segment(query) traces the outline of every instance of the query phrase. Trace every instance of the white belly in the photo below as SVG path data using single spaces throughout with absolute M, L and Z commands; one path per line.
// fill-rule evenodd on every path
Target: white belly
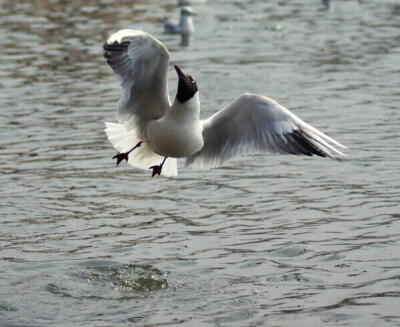
M 169 157 L 180 158 L 189 156 L 199 151 L 203 146 L 202 127 L 198 122 L 195 124 L 180 124 L 171 120 L 167 121 L 162 119 L 160 120 L 149 123 L 147 130 L 147 140 L 153 151 L 160 155 Z

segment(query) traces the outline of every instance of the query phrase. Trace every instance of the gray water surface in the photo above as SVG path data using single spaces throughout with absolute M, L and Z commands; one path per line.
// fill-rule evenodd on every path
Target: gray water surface
M 334 1 L 328 10 L 319 0 L 283 1 L 223 0 L 194 5 L 196 34 L 185 47 L 179 37 L 162 34 L 161 18 L 178 18 L 175 1 L 47 0 L 0 1 L 1 62 L 0 81 L 0 196 L 0 326 L 400 326 L 400 112 L 400 2 L 393 0 Z M 149 173 L 124 164 L 117 167 L 111 159 L 115 152 L 104 133 L 104 121 L 113 121 L 120 92 L 118 82 L 102 56 L 102 46 L 108 35 L 122 28 L 142 29 L 160 39 L 171 51 L 171 61 L 196 78 L 202 102 L 202 117 L 207 117 L 245 91 L 264 94 L 283 104 L 297 115 L 349 147 L 349 159 L 341 163 L 316 157 L 260 155 L 240 157 L 212 171 L 192 171 L 181 164 L 178 178 L 151 178 Z M 171 97 L 176 91 L 177 77 L 171 65 L 169 76 Z

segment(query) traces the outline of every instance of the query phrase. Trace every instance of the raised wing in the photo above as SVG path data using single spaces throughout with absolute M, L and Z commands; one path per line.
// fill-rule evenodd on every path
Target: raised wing
M 145 126 L 149 120 L 158 119 L 162 117 L 168 109 L 170 105 L 167 83 L 167 76 L 169 60 L 169 53 L 165 46 L 159 41 L 149 34 L 141 31 L 124 29 L 110 36 L 110 37 L 104 45 L 104 55 L 108 63 L 115 73 L 121 77 L 122 95 L 120 99 L 117 114 L 117 120 L 122 123 L 129 129 L 136 129 L 139 135 L 143 133 Z
M 187 158 L 186 165 L 196 169 L 209 169 L 219 166 L 232 157 L 243 154 L 266 152 L 285 154 L 307 155 L 309 156 L 316 155 L 333 159 L 341 160 L 332 153 L 346 156 L 332 145 L 347 148 L 303 121 L 288 110 L 273 100 L 264 96 L 252 94 L 243 94 L 226 107 L 203 122 L 203 129 L 204 147 L 198 152 Z

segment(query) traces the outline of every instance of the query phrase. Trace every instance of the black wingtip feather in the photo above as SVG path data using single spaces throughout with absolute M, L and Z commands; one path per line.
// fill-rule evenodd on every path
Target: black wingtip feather
M 312 144 L 304 135 L 302 135 L 300 130 L 295 130 L 291 135 L 296 141 L 296 142 L 306 151 L 302 153 L 309 156 L 316 155 L 322 157 L 327 157 L 327 155 L 319 149 Z
M 104 57 L 107 59 L 109 59 L 112 55 L 117 54 L 119 54 L 125 51 L 127 51 L 128 48 L 130 43 L 129 41 L 126 41 L 119 43 L 116 41 L 114 43 L 110 44 L 106 42 L 103 46 L 104 51 L 105 49 Z
M 129 41 L 126 41 L 119 43 L 116 41 L 111 44 L 107 43 L 107 42 L 103 45 L 103 49 L 107 51 L 125 51 L 128 47 L 130 43 Z

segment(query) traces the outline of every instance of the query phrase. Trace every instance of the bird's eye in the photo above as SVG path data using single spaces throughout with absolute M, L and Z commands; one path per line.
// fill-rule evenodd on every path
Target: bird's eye
M 189 80 L 192 84 L 193 83 L 195 82 L 193 78 L 194 77 L 189 76 Z

